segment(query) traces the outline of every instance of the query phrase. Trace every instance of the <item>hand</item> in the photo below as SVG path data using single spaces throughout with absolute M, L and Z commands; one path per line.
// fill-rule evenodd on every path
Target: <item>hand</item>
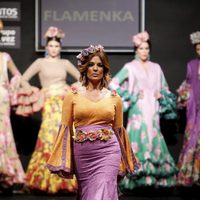
M 23 87 L 23 91 L 24 90 L 26 94 L 31 95 L 33 91 L 32 92 L 32 88 L 28 81 L 24 80 L 21 78 L 20 85 L 22 89 Z
M 154 94 L 155 99 L 157 100 L 161 98 L 161 94 L 157 89 Z
M 141 99 L 145 98 L 144 97 L 144 93 L 143 90 L 140 90 L 138 94 L 138 98 Z

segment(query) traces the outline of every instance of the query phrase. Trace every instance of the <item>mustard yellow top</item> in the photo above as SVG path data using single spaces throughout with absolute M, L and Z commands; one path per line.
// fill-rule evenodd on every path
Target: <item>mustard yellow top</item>
M 112 126 L 119 141 L 122 153 L 122 161 L 120 165 L 120 174 L 133 173 L 138 166 L 137 160 L 135 158 L 130 147 L 129 141 L 127 135 L 123 126 L 123 117 L 122 102 L 120 96 L 115 93 L 111 93 L 110 91 L 107 91 L 104 97 L 100 100 L 96 102 L 92 101 L 82 94 L 76 90 L 74 91 L 69 91 L 66 96 L 64 100 L 62 114 L 61 126 L 57 135 L 53 151 L 47 166 L 52 173 L 56 173 L 63 177 L 69 177 L 73 173 L 72 150 L 71 143 L 72 145 L 73 128 L 73 124 L 75 128 L 80 126 L 95 125 L 99 125 L 104 124 Z
M 68 92 L 68 95 L 65 97 L 63 105 L 62 124 L 71 127 L 73 122 L 75 127 L 83 126 L 92 125 L 106 124 L 111 126 L 114 128 L 122 127 L 123 120 L 122 105 L 121 98 L 117 95 L 113 95 L 109 92 L 100 100 L 96 102 L 92 101 L 82 94 L 78 92 Z

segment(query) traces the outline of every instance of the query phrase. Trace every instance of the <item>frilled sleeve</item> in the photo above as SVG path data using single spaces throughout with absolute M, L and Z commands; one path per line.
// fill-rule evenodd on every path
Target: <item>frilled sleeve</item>
M 178 96 L 177 101 L 177 105 L 179 109 L 182 109 L 187 106 L 187 103 L 189 99 L 190 95 L 190 91 L 191 87 L 190 84 L 187 83 L 185 79 L 181 84 L 177 90 Z
M 187 106 L 188 101 L 190 96 L 191 90 L 191 85 L 190 87 L 191 81 L 191 72 L 190 65 L 188 62 L 187 67 L 187 69 L 186 80 L 183 81 L 177 90 L 178 96 L 177 101 L 177 105 L 179 109 L 181 109 Z
M 40 111 L 43 107 L 44 103 L 44 93 L 38 88 L 30 85 L 29 80 L 38 73 L 39 73 L 40 69 L 40 59 L 38 59 L 32 63 L 24 73 L 21 78 L 20 85 L 19 90 L 18 88 L 17 100 L 18 108 L 17 106 L 16 114 L 21 115 L 26 117 L 35 112 L 36 112 Z
M 159 99 L 160 107 L 160 111 L 161 117 L 165 118 L 166 119 L 175 119 L 177 118 L 177 114 L 176 99 L 177 99 L 175 94 L 174 94 L 170 91 L 167 83 L 163 73 L 161 69 L 160 72 L 161 72 L 160 74 L 161 78 L 160 76 L 161 86 L 160 90 L 161 98 Z
M 47 163 L 47 168 L 53 173 L 57 174 L 62 177 L 65 178 L 73 178 L 73 171 L 72 150 L 72 129 L 73 109 L 73 93 L 70 92 L 72 91 L 68 91 L 63 103 L 62 112 L 62 118 L 60 127 L 57 135 L 55 141 L 52 153 Z
M 9 92 L 9 96 L 10 102 L 12 106 L 17 105 L 17 91 L 20 83 L 21 75 L 14 62 L 9 54 L 5 52 L 0 52 L 0 81 L 3 87 Z M 9 82 L 8 70 L 12 76 L 11 80 Z M 5 94 L 0 94 L 0 99 L 1 97 Z
M 129 73 L 127 68 L 126 65 L 115 75 L 115 76 L 110 83 L 109 86 L 111 90 L 116 90 L 119 95 L 121 96 L 123 104 L 123 111 L 125 112 L 129 109 L 130 105 L 136 103 L 138 99 L 138 96 L 134 94 L 130 94 L 129 89 L 129 84 L 134 84 L 129 82 L 132 80 L 129 80 Z
M 17 93 L 19 88 L 21 77 L 21 75 L 19 71 L 11 57 L 8 53 L 4 53 L 6 60 L 8 64 L 8 66 L 7 64 L 9 70 L 12 75 L 12 77 L 9 84 L 9 92 L 11 105 L 17 105 L 18 101 L 17 103 Z
M 116 94 L 115 113 L 115 117 L 113 127 L 120 145 L 122 155 L 120 164 L 119 173 L 120 176 L 124 176 L 127 174 L 135 174 L 136 170 L 138 169 L 140 165 L 131 148 L 127 133 L 124 127 L 123 126 L 123 111 L 121 98 L 117 95 Z

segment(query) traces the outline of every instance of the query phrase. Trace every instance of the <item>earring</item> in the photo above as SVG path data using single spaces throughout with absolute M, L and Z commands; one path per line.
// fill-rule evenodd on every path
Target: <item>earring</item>
M 139 54 L 135 53 L 134 58 L 136 60 L 140 60 L 138 55 Z
M 46 48 L 44 55 L 45 58 L 48 57 L 48 50 Z
M 84 72 L 82 79 L 83 84 L 86 85 L 86 76 Z

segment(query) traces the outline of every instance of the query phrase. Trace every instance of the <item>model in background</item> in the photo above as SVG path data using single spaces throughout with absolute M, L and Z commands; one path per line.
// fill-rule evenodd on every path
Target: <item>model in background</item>
M 16 90 L 19 83 L 20 77 L 20 73 L 16 67 L 10 55 L 4 52 L 0 52 L 0 191 L 2 190 L 3 192 L 7 189 L 11 188 L 14 184 L 23 184 L 25 181 L 25 176 L 18 154 L 16 148 L 12 130 L 10 118 L 10 112 L 11 104 L 16 104 Z M 13 77 L 9 83 L 8 70 L 12 75 Z M 0 19 L 0 31 L 3 27 L 3 23 Z M 1 40 L 1 34 L 0 37 Z
M 91 46 L 80 53 L 77 57 L 79 70 L 81 74 L 81 80 L 82 86 L 80 85 L 76 88 L 72 88 L 72 91 L 67 93 L 63 104 L 62 121 L 52 154 L 48 163 L 48 168 L 54 173 L 56 173 L 63 177 L 69 177 L 75 172 L 78 182 L 78 200 L 118 200 L 117 183 L 117 175 L 122 176 L 127 173 L 134 174 L 136 169 L 138 168 L 138 164 L 131 150 L 127 135 L 123 127 L 123 114 L 121 98 L 114 92 L 109 91 L 107 88 L 110 77 L 110 67 L 108 59 L 103 47 L 99 45 L 97 46 Z M 74 133 L 71 131 L 74 124 L 75 129 Z
M 160 114 L 167 118 L 176 118 L 176 99 L 172 93 L 171 94 L 161 68 L 157 63 L 149 61 L 151 45 L 148 32 L 142 32 L 134 36 L 133 36 L 133 40 L 135 55 L 135 60 L 125 64 L 123 68 L 117 73 L 110 84 L 111 89 L 116 89 L 122 98 L 124 103 L 124 111 L 128 111 L 128 117 L 127 130 L 133 151 L 138 158 L 141 164 L 141 168 L 133 178 L 126 176 L 120 185 L 121 190 L 132 189 L 139 186 L 155 186 L 168 187 L 176 185 L 176 167 L 173 159 L 170 154 L 160 129 Z
M 26 116 L 31 113 L 38 111 L 42 109 L 42 121 L 35 149 L 33 153 L 26 172 L 26 185 L 32 190 L 37 191 L 43 191 L 49 193 L 55 193 L 63 190 L 73 192 L 77 189 L 77 184 L 75 179 L 65 180 L 56 175 L 50 174 L 49 170 L 46 167 L 46 163 L 50 156 L 58 129 L 61 117 L 61 110 L 64 97 L 69 87 L 66 83 L 66 79 L 68 74 L 72 75 L 76 81 L 79 79 L 79 72 L 69 60 L 63 59 L 60 58 L 61 40 L 64 36 L 64 32 L 56 27 L 50 27 L 45 34 L 47 56 L 44 58 L 37 59 L 26 71 L 23 75 L 21 83 L 23 87 L 21 92 L 19 94 L 19 103 L 20 105 L 17 110 L 17 114 Z M 41 90 L 31 86 L 28 81 L 36 74 L 38 74 L 42 88 Z
M 179 159 L 178 163 L 179 171 L 177 180 L 177 184 L 185 186 L 200 185 L 200 31 L 193 33 L 189 36 L 194 47 L 196 54 L 196 58 L 188 62 L 187 67 L 187 73 L 186 80 L 181 86 L 178 91 L 179 95 L 178 102 L 180 106 L 186 106 L 187 110 L 187 121 L 183 145 Z

